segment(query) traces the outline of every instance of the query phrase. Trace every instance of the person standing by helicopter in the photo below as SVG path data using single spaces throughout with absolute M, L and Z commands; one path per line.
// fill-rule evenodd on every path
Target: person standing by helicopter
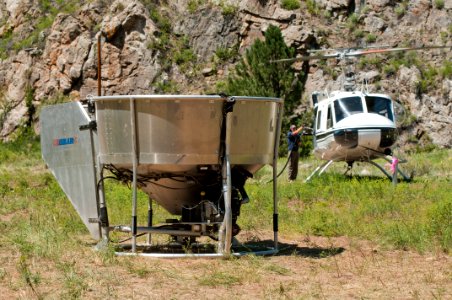
M 295 180 L 297 176 L 298 172 L 299 151 L 299 147 L 301 143 L 301 132 L 303 127 L 296 128 L 296 125 L 292 124 L 288 133 L 287 132 L 288 152 L 289 150 L 288 157 L 289 162 L 288 177 L 290 183 Z

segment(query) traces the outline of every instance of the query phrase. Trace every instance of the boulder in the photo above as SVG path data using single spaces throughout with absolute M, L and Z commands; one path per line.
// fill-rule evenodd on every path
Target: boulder
M 3 106 L 0 107 L 3 111 L 3 122 L 0 126 L 0 139 L 5 139 L 19 126 L 28 118 L 27 114 L 28 110 L 25 103 L 25 97 L 27 90 L 31 88 L 30 79 L 31 69 L 33 65 L 33 58 L 25 51 L 21 51 L 14 57 L 9 59 L 4 63 L 0 65 L 0 74 L 2 74 L 3 80 L 1 80 L 4 92 L 2 98 L 8 103 L 6 104 L 0 103 Z
M 374 14 L 371 14 L 365 18 L 364 21 L 365 26 L 365 30 L 372 33 L 378 33 L 382 32 L 386 28 L 386 24 L 384 20 Z

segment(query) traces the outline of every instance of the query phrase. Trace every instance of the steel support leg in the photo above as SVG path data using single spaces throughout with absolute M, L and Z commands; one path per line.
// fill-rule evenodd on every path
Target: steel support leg
M 277 179 L 278 175 L 277 168 L 278 156 L 279 142 L 282 119 L 283 111 L 283 106 L 281 103 L 278 107 L 277 123 L 274 148 L 273 153 L 273 220 L 274 242 L 274 249 L 277 253 L 279 247 L 278 244 L 278 233 L 279 229 L 278 218 L 278 206 L 277 183 Z
M 147 225 L 148 227 L 152 227 L 153 219 L 153 210 L 152 201 L 151 197 L 149 197 L 148 201 L 148 220 Z M 147 238 L 147 245 L 151 245 L 151 233 L 148 233 Z
M 223 221 L 219 231 L 219 252 L 226 256 L 230 254 L 231 249 L 232 233 L 232 219 L 231 196 L 231 191 L 232 187 L 231 178 L 231 167 L 229 158 L 230 156 L 231 127 L 232 123 L 232 116 L 229 112 L 226 117 L 226 128 L 225 151 L 225 157 L 223 163 L 222 177 L 223 185 L 223 195 L 225 207 L 225 211 Z
M 138 157 L 137 150 L 136 125 L 135 102 L 134 98 L 130 98 L 130 111 L 131 125 L 132 147 L 132 154 L 131 152 L 132 158 L 133 167 L 132 190 L 132 221 L 131 219 L 132 227 L 132 252 L 136 253 L 137 224 L 137 177 Z
M 101 239 L 95 247 L 99 250 L 105 248 L 109 242 L 109 224 L 107 206 L 105 198 L 104 179 L 104 172 L 103 165 L 99 164 L 97 165 L 98 170 L 98 174 L 99 182 L 97 185 L 97 190 L 99 202 L 99 223 L 101 231 Z

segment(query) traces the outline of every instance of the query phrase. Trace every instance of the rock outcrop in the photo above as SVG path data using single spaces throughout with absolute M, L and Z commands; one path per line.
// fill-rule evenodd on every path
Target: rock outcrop
M 39 20 L 50 20 L 49 13 L 35 0 L 2 0 L 0 6 L 0 139 L 6 140 L 22 125 L 37 119 L 33 109 L 60 95 L 77 100 L 97 92 L 98 61 L 97 56 L 97 38 L 102 36 L 102 94 L 146 94 L 166 90 L 182 93 L 202 93 L 214 90 L 215 83 L 223 81 L 238 57 L 219 62 L 217 50 L 234 49 L 240 54 L 257 39 L 263 38 L 263 33 L 271 23 L 280 27 L 287 44 L 295 48 L 300 55 L 313 48 L 333 48 L 355 46 L 384 45 L 393 46 L 443 44 L 452 41 L 452 0 L 445 0 L 442 4 L 426 0 L 414 0 L 401 2 L 386 0 L 345 0 L 300 2 L 301 8 L 293 10 L 284 9 L 279 0 L 177 1 L 150 1 L 128 0 L 109 3 L 103 0 L 89 1 L 75 11 L 63 12 L 53 17 L 51 27 L 45 28 Z M 413 129 L 427 132 L 434 144 L 445 147 L 452 146 L 452 83 L 451 75 L 436 75 L 440 82 L 424 90 L 419 89 L 420 82 L 425 80 L 425 71 L 418 64 L 404 65 L 389 73 L 383 71 L 381 65 L 365 66 L 357 78 L 366 78 L 372 89 L 387 93 L 407 107 L 416 118 Z M 340 66 L 334 62 L 323 63 L 312 61 L 294 65 L 297 69 L 308 74 L 303 98 L 298 111 L 306 109 L 310 91 L 340 88 Z M 439 71 L 451 60 L 451 50 L 433 50 L 417 53 L 418 60 Z M 171 57 L 184 39 L 195 57 L 175 59 Z M 170 89 L 172 83 L 176 84 L 178 89 Z

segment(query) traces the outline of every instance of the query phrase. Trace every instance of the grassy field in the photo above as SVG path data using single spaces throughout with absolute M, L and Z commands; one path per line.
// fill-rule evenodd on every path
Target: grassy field
M 73 208 L 41 160 L 38 137 L 25 136 L 15 143 L 0 144 L 0 294 L 8 298 L 68 299 L 77 298 L 112 298 L 161 299 L 195 296 L 202 298 L 242 298 L 247 295 L 257 298 L 330 298 L 338 293 L 326 281 L 342 283 L 346 277 L 341 259 L 353 258 L 353 264 L 359 265 L 363 251 L 384 251 L 380 259 L 385 262 L 406 252 L 405 263 L 412 258 L 414 266 L 421 256 L 418 270 L 426 274 L 422 281 L 426 288 L 397 294 L 406 298 L 447 298 L 451 292 L 448 286 L 452 279 L 450 253 L 452 246 L 452 150 L 442 150 L 412 155 L 403 169 L 416 174 L 413 183 L 402 182 L 394 186 L 369 166 L 357 166 L 352 177 L 343 176 L 345 165 L 336 165 L 324 175 L 307 184 L 302 181 L 319 162 L 311 158 L 301 161 L 298 180 L 288 184 L 285 172 L 279 179 L 280 234 L 284 243 L 294 252 L 278 260 L 256 257 L 227 260 L 172 261 L 114 257 L 112 249 L 96 253 L 91 247 L 95 244 Z M 246 186 L 252 202 L 244 206 L 239 221 L 245 236 L 250 239 L 271 238 L 272 196 L 270 167 L 264 167 Z M 127 187 L 109 181 L 107 188 L 109 214 L 111 223 L 129 223 L 131 210 L 120 210 L 124 203 L 130 203 L 130 193 Z M 351 296 L 369 298 L 391 297 L 387 283 L 371 292 L 363 284 Z M 350 274 L 366 279 L 376 275 L 377 266 L 371 267 L 366 260 Z M 139 193 L 139 220 L 145 220 L 147 196 Z M 299 280 L 315 282 L 305 289 L 289 285 Z M 157 205 L 155 218 L 160 221 L 170 216 Z M 290 248 L 291 241 L 305 242 L 306 247 Z M 226 292 L 231 287 L 240 287 L 244 292 Z M 129 287 L 141 283 L 150 288 L 133 289 Z M 429 269 L 435 262 L 443 266 L 435 271 Z M 424 257 L 434 257 L 434 262 L 423 261 Z M 381 272 L 391 272 L 390 266 L 384 267 Z M 281 159 L 278 165 L 283 166 L 285 161 Z M 197 291 L 209 292 L 200 296 Z M 332 255 L 346 250 L 346 254 Z M 171 291 L 176 285 L 179 292 Z M 400 275 L 393 269 L 395 278 Z

